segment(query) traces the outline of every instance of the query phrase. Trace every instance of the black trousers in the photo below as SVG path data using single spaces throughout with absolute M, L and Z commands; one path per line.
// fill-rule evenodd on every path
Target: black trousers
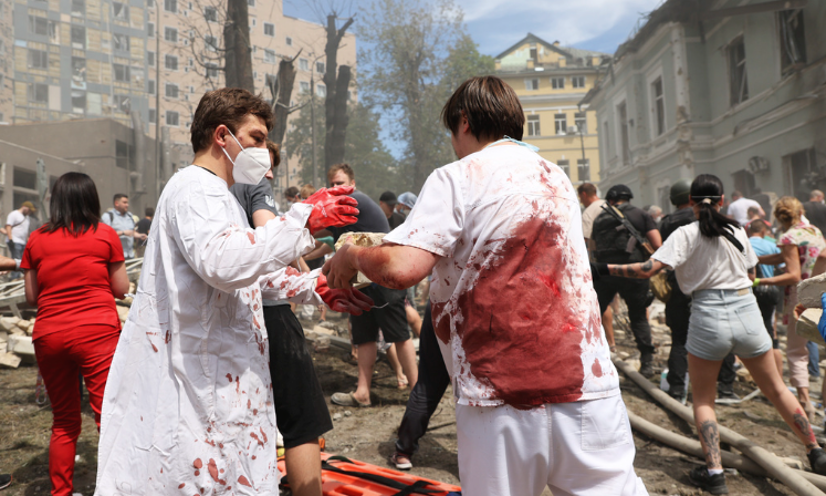
M 686 344 L 689 324 L 691 305 L 691 298 L 681 292 L 676 284 L 672 284 L 672 291 L 671 296 L 666 306 L 666 323 L 671 330 L 672 344 L 667 364 L 669 371 L 666 378 L 670 388 L 669 390 L 672 395 L 677 395 L 686 390 L 685 377 L 688 368 Z M 718 377 L 718 392 L 733 392 L 733 384 L 736 379 L 736 372 L 734 368 L 735 358 L 731 353 L 724 358 Z
M 631 327 L 638 349 L 644 358 L 653 354 L 654 348 L 652 344 L 651 331 L 646 313 L 649 284 L 649 280 L 639 280 L 610 276 L 602 276 L 599 281 L 594 281 L 594 286 L 597 293 L 600 307 L 601 316 L 618 293 L 625 301 L 628 308 L 628 313 Z
M 429 421 L 436 409 L 447 387 L 450 383 L 450 377 L 444 363 L 433 327 L 432 322 L 430 301 L 428 302 L 420 334 L 418 380 L 411 393 L 398 432 L 398 439 L 396 443 L 397 451 L 408 456 L 413 455 L 418 449 L 418 440 L 425 435 Z

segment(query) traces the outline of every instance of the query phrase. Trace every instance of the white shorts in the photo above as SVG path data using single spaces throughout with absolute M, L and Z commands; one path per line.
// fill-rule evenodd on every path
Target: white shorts
M 539 496 L 547 485 L 555 496 L 579 495 L 608 496 L 648 496 L 647 490 L 635 473 L 633 466 L 635 451 L 630 425 L 621 394 L 596 400 L 546 405 L 528 410 L 520 410 L 510 406 L 488 407 L 456 406 L 459 469 L 463 496 Z

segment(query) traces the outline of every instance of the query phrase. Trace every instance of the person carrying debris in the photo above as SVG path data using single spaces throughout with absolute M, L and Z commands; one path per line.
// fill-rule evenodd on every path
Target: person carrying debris
M 618 380 L 601 327 L 599 305 L 591 280 L 576 191 L 564 172 L 535 153 L 535 148 L 521 142 L 525 116 L 515 91 L 495 75 L 468 79 L 456 90 L 442 110 L 442 122 L 451 131 L 452 145 L 459 159 L 431 173 L 404 225 L 387 235 L 382 246 L 365 248 L 345 244 L 324 267 L 331 287 L 347 287 L 358 270 L 385 287 L 407 288 L 433 272 L 430 293 L 434 330 L 452 380 L 456 404 L 459 471 L 464 495 L 540 495 L 547 485 L 555 494 L 634 496 L 648 494 L 633 468 L 635 448 Z
M 678 228 L 646 262 L 622 265 L 599 263 L 593 265 L 594 278 L 610 276 L 642 279 L 651 277 L 665 267 L 675 270 L 680 289 L 693 298 L 687 338 L 688 368 L 691 379 L 695 422 L 707 463 L 707 467 L 699 466 L 690 472 L 689 479 L 695 485 L 714 494 L 728 494 L 722 463 L 719 432 L 714 407 L 717 377 L 723 358 L 732 352 L 739 356 L 759 387 L 805 446 L 813 471 L 826 476 L 826 454 L 817 442 L 806 413 L 795 397 L 786 387 L 774 363 L 771 338 L 765 330 L 759 307 L 752 291 L 755 264 L 759 263 L 747 236 L 737 221 L 720 213 L 724 198 L 723 184 L 718 177 L 703 173 L 692 182 L 690 190 L 690 202 L 698 221 Z
M 263 326 L 262 297 L 316 302 L 316 292 L 329 304 L 339 303 L 355 314 L 373 304 L 353 290 L 333 291 L 319 283 L 314 292 L 306 290 L 305 279 L 313 276 L 290 273 L 285 267 L 314 245 L 311 232 L 354 222 L 357 211 L 345 195 L 351 188 L 324 189 L 303 203 L 295 204 L 284 217 L 271 219 L 263 226 L 251 230 L 245 214 L 228 189 L 233 183 L 258 184 L 272 165 L 265 141 L 274 121 L 270 105 L 244 89 L 225 88 L 205 93 L 197 107 L 190 130 L 195 162 L 170 178 L 159 199 L 136 295 L 114 357 L 104 398 L 96 492 L 99 496 L 126 495 L 186 495 L 198 494 L 277 495 L 276 426 L 267 336 Z

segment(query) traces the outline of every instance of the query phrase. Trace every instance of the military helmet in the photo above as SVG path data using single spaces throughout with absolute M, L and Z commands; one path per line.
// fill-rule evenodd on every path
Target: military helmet
M 629 187 L 622 184 L 617 185 L 613 186 L 607 191 L 605 199 L 609 201 L 628 200 L 633 199 L 633 194 Z
M 672 185 L 670 192 L 670 200 L 673 206 L 677 206 L 689 203 L 691 183 L 685 179 L 681 179 Z

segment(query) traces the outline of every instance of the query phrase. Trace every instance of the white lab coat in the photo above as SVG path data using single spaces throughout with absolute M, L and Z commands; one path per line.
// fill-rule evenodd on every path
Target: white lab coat
M 261 304 L 263 285 L 265 297 L 307 303 L 320 304 L 311 275 L 284 277 L 284 267 L 314 246 L 314 239 L 304 227 L 312 206 L 296 204 L 286 215 L 252 231 L 244 213 L 222 179 L 192 165 L 175 174 L 163 190 L 150 233 L 137 293 L 114 355 L 104 395 L 96 495 L 191 495 L 206 494 L 277 495 L 276 427 L 269 367 L 269 351 Z

